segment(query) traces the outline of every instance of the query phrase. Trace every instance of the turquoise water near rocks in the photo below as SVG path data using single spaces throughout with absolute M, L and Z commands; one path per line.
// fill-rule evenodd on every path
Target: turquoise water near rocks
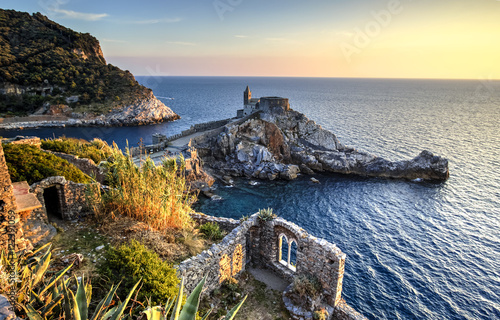
M 500 81 L 352 79 L 281 78 L 138 77 L 139 82 L 152 88 L 156 95 L 183 118 L 179 121 L 147 127 L 103 128 L 65 128 L 0 132 L 3 137 L 30 134 L 48 137 L 64 134 L 83 138 L 100 137 L 124 147 L 126 138 L 132 146 L 142 137 L 146 143 L 151 142 L 151 134 L 157 132 L 174 135 L 196 123 L 232 117 L 241 106 L 245 87 L 249 85 L 255 97 L 270 95 L 288 97 L 292 107 L 335 133 L 343 143 L 393 160 L 412 158 L 425 148 L 450 160 L 450 179 L 443 183 L 414 182 L 338 175 L 318 175 L 321 184 L 312 184 L 306 176 L 291 182 L 280 181 L 264 182 L 252 187 L 245 179 L 238 180 L 234 188 L 219 186 L 216 192 L 224 200 L 212 201 L 202 198 L 196 209 L 208 214 L 237 218 L 256 212 L 259 208 L 272 207 L 281 216 L 302 226 L 311 233 L 337 244 L 347 255 L 343 294 L 348 303 L 371 319 L 500 319 Z

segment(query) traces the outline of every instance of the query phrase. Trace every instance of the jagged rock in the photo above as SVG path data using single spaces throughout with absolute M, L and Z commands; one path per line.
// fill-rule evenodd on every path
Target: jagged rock
M 282 179 L 289 180 L 293 180 L 297 178 L 297 175 L 300 171 L 299 167 L 296 165 L 287 165 L 280 173 L 280 178 Z
M 308 174 L 306 175 L 310 175 L 314 174 L 314 171 L 306 165 L 304 164 L 300 164 L 299 168 L 300 168 L 301 173 Z
M 228 124 L 222 133 L 213 139 L 206 142 L 207 155 L 214 161 L 210 162 L 213 168 L 225 174 L 273 180 L 278 178 L 290 180 L 295 179 L 299 172 L 310 174 L 317 172 L 326 172 L 395 178 L 437 180 L 446 180 L 449 176 L 448 161 L 425 150 L 414 159 L 394 162 L 363 152 L 347 147 L 340 143 L 334 134 L 322 128 L 302 114 L 293 110 L 287 111 L 275 110 L 260 114 L 260 119 L 248 120 L 241 124 Z

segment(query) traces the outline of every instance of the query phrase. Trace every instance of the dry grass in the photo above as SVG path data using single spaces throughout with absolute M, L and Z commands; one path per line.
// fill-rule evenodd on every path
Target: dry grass
M 191 228 L 193 224 L 189 214 L 192 210 L 191 205 L 196 199 L 195 195 L 190 194 L 184 176 L 180 173 L 182 169 L 182 158 L 180 168 L 176 161 L 165 160 L 162 165 L 156 166 L 149 157 L 139 167 L 134 164 L 128 153 L 124 155 L 118 147 L 114 144 L 111 158 L 114 160 L 107 163 L 108 174 L 107 179 L 110 189 L 102 195 L 98 193 L 95 185 L 89 194 L 93 194 L 93 197 L 89 197 L 90 205 L 100 219 L 106 220 L 118 213 L 143 222 L 152 228 L 158 230 Z
M 207 241 L 198 238 L 197 229 L 186 229 L 182 230 L 176 229 L 170 229 L 159 231 L 149 228 L 145 223 L 139 222 L 129 217 L 119 215 L 112 219 L 101 225 L 98 229 L 100 233 L 110 238 L 112 246 L 118 246 L 132 239 L 136 240 L 158 254 L 162 260 L 174 263 L 178 263 L 208 248 L 213 242 Z
M 182 235 L 178 239 L 178 241 L 184 245 L 189 253 L 189 254 L 193 256 L 198 254 L 202 252 L 204 249 L 206 245 L 206 241 L 204 239 L 200 238 L 196 229 L 186 229 L 182 231 Z

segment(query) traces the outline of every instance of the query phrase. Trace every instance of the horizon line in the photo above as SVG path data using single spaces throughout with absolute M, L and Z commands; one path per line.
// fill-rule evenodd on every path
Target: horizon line
M 216 75 L 212 76 L 208 75 L 160 75 L 140 74 L 138 75 L 134 75 L 134 77 L 196 77 L 203 78 L 201 77 L 210 78 L 300 78 L 323 79 L 368 79 L 391 80 L 455 80 L 462 81 L 460 80 L 489 81 L 500 81 L 500 78 L 496 79 L 478 78 L 422 78 L 414 77 L 416 78 L 407 77 L 409 78 L 401 77 L 352 77 L 318 76 L 250 76 L 228 75 Z

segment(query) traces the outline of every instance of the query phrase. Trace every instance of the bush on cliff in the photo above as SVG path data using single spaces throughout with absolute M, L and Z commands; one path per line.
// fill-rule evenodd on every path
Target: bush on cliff
M 110 187 L 108 191 L 100 196 L 89 198 L 91 208 L 95 208 L 97 218 L 106 219 L 118 213 L 146 223 L 155 229 L 164 230 L 171 228 L 184 229 L 192 227 L 192 220 L 189 214 L 192 210 L 190 205 L 197 200 L 195 196 L 189 193 L 185 178 L 181 173 L 176 162 L 165 162 L 161 165 L 156 165 L 149 157 L 138 167 L 133 161 L 129 154 L 125 155 L 115 144 L 110 159 L 105 165 L 107 172 L 106 182 Z
M 76 167 L 67 161 L 49 153 L 43 151 L 34 146 L 19 144 L 4 144 L 3 146 L 5 157 L 12 182 L 26 181 L 30 184 L 40 181 L 48 177 L 55 176 L 63 176 L 67 179 L 79 183 L 88 183 L 91 179 Z
M 224 233 L 220 230 L 220 226 L 216 223 L 212 222 L 209 222 L 204 224 L 199 227 L 201 233 L 205 235 L 209 240 L 215 241 L 222 240 L 224 236 Z
M 95 138 L 90 142 L 83 139 L 69 138 L 63 136 L 57 139 L 48 139 L 42 140 L 42 149 L 74 155 L 83 158 L 92 159 L 97 165 L 102 161 L 107 160 L 111 154 L 111 147 L 103 140 Z
M 110 284 L 121 282 L 118 292 L 119 296 L 126 295 L 137 282 L 142 278 L 142 287 L 139 292 L 138 299 L 141 303 L 150 298 L 153 305 L 160 304 L 164 304 L 169 298 L 172 299 L 177 295 L 177 287 L 180 281 L 176 275 L 176 271 L 171 264 L 162 261 L 155 252 L 148 249 L 137 241 L 133 240 L 129 244 L 125 244 L 117 248 L 112 248 L 108 250 L 105 256 L 105 261 L 99 268 L 100 274 L 109 279 Z

